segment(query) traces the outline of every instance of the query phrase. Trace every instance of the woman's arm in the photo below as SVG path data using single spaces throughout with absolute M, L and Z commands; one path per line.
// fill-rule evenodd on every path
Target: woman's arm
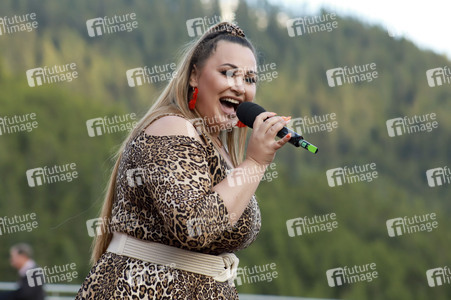
M 256 119 L 253 125 L 253 130 L 249 140 L 246 157 L 247 158 L 222 181 L 213 187 L 213 191 L 218 193 L 223 200 L 228 212 L 229 222 L 233 225 L 241 216 L 255 192 L 265 172 L 266 168 L 273 160 L 275 156 L 275 152 L 288 142 L 291 136 L 287 136 L 282 139 L 275 141 L 276 134 L 288 123 L 281 117 L 275 117 L 274 113 L 266 112 L 259 115 Z M 180 117 L 172 116 L 168 116 L 160 119 L 151 124 L 146 130 L 146 133 L 152 135 L 185 135 L 196 138 L 201 143 L 201 139 L 190 122 Z
M 255 120 L 253 126 L 253 130 L 249 140 L 246 155 L 246 159 L 238 166 L 222 181 L 212 188 L 222 197 L 229 212 L 229 220 L 232 225 L 237 221 L 244 211 L 259 185 L 268 165 L 272 162 L 275 156 L 275 152 L 289 141 L 290 136 L 288 135 L 277 141 L 274 140 L 278 131 L 279 131 L 289 122 L 280 117 L 274 117 L 276 113 L 266 112 L 259 115 Z

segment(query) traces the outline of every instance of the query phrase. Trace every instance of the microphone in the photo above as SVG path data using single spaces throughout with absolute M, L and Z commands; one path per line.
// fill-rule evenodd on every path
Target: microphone
M 242 102 L 237 108 L 236 114 L 239 120 L 248 127 L 253 128 L 253 124 L 257 116 L 267 110 L 257 104 L 250 102 Z M 297 147 L 301 147 L 311 152 L 316 154 L 318 152 L 318 148 L 305 140 L 302 136 L 284 126 L 277 134 L 278 138 L 282 138 L 289 133 L 291 133 L 290 143 Z

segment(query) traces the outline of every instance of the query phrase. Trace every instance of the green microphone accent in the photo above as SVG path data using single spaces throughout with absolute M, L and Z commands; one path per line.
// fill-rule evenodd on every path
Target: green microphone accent
M 309 151 L 316 154 L 318 152 L 318 148 L 317 147 L 313 145 L 309 145 L 307 148 Z

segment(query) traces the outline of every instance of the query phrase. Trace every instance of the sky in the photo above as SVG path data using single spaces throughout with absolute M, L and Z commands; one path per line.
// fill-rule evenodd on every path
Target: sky
M 395 33 L 398 38 L 402 36 L 410 40 L 422 49 L 427 49 L 446 56 L 451 60 L 451 0 L 445 0 L 412 1 L 404 0 L 380 0 L 376 1 L 348 0 L 268 0 L 271 3 L 294 9 L 297 11 L 302 11 L 304 15 L 315 15 L 321 7 L 325 8 L 329 11 L 341 16 L 353 16 L 369 24 L 377 24 Z

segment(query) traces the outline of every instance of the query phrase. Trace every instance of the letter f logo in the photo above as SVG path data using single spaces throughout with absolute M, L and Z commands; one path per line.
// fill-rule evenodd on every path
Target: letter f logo
M 304 22 L 302 18 L 294 18 L 296 19 L 291 19 L 287 20 L 286 27 L 287 25 L 288 34 L 290 37 L 301 36 L 305 27 Z
M 291 219 L 286 222 L 288 233 L 290 237 L 292 237 L 302 235 L 302 230 L 304 227 L 304 222 L 303 218 L 294 218 L 296 219 Z
M 187 31 L 188 29 L 188 34 L 190 37 L 194 37 L 202 35 L 204 30 L 204 20 L 201 18 L 197 18 L 193 19 L 190 19 L 186 21 Z
M 86 21 L 86 23 L 88 34 L 91 38 L 92 37 L 103 35 L 104 27 L 104 22 L 102 18 L 93 18 L 95 19 L 90 19 Z
M 43 84 L 45 80 L 43 68 L 34 68 L 36 69 L 31 69 L 26 71 L 26 73 L 28 84 L 31 87 L 39 86 L 43 85 Z
M 343 68 L 333 68 L 335 69 L 330 69 L 326 71 L 326 73 L 328 84 L 331 87 L 339 86 L 344 84 L 344 75 Z
M 104 133 L 106 133 L 104 121 L 102 118 L 95 118 L 93 119 L 87 120 L 86 123 L 88 134 L 91 137 L 93 137 L 101 135 Z
M 343 268 L 337 268 L 333 269 L 330 269 L 326 271 L 326 273 L 328 284 L 331 287 L 340 286 L 344 284 L 345 283 L 345 279 L 343 273 Z
M 394 219 L 390 219 L 386 221 L 386 223 L 388 234 L 390 237 L 394 237 L 402 235 L 404 231 L 404 223 L 402 218 L 396 218 Z
M 135 69 L 130 69 L 126 71 L 126 75 L 129 87 L 141 86 L 142 85 L 145 83 L 145 78 L 144 69 L 142 68 L 133 68 Z
M 426 71 L 426 73 L 428 84 L 430 87 L 441 86 L 445 81 L 444 71 L 443 68 L 434 68 L 436 69 L 431 69 Z
M 326 175 L 329 187 L 333 187 L 345 184 L 345 181 L 343 168 L 336 168 L 334 169 L 330 169 L 326 171 Z
M 443 285 L 443 284 L 445 280 L 444 272 L 443 268 L 434 268 L 436 269 L 431 269 L 426 271 L 426 273 L 428 284 L 431 287 L 439 286 Z
M 395 119 L 390 119 L 386 121 L 386 125 L 389 136 L 392 137 L 399 136 L 403 134 L 404 128 L 404 120 L 401 118 L 393 118 Z
M 426 171 L 426 173 L 428 184 L 430 187 L 434 187 L 443 185 L 445 182 L 444 168 L 439 168 L 441 167 L 432 169 Z
M 26 273 L 27 280 L 29 287 L 41 286 L 44 284 L 45 280 L 44 272 L 42 268 L 36 268 L 26 271 Z
M 3 18 L 0 18 L 0 35 L 3 35 L 3 32 L 6 32 L 5 27 L 5 22 Z
M 39 186 L 44 184 L 45 183 L 45 179 L 44 172 L 43 168 L 34 168 L 36 169 L 31 169 L 26 171 L 26 173 L 28 184 L 31 187 Z

